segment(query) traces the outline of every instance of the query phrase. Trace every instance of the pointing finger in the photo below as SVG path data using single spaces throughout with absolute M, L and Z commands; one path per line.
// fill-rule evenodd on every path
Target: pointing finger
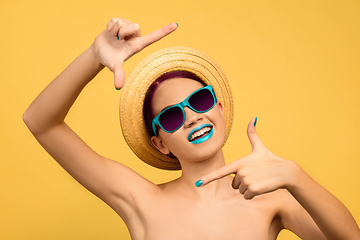
M 159 40 L 168 35 L 177 29 L 178 25 L 179 24 L 173 23 L 170 24 L 158 30 L 153 32 L 146 35 L 141 38 L 142 42 L 142 48 L 144 48 Z
M 220 179 L 224 177 L 237 172 L 238 168 L 237 163 L 235 162 L 230 163 L 230 164 L 220 168 L 212 172 L 207 175 L 204 176 L 199 180 L 194 184 L 198 187 L 203 186 L 215 180 Z

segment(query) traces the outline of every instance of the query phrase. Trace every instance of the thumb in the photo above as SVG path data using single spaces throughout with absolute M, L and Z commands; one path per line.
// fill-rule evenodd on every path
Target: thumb
M 115 87 L 118 91 L 119 90 L 124 86 L 125 80 L 125 73 L 124 69 L 120 66 L 121 67 L 116 67 L 114 71 L 114 81 Z
M 248 137 L 250 141 L 252 148 L 252 152 L 256 151 L 260 148 L 265 146 L 263 144 L 262 142 L 257 134 L 256 129 L 255 127 L 257 122 L 257 118 L 253 119 L 252 119 L 248 125 L 247 132 Z

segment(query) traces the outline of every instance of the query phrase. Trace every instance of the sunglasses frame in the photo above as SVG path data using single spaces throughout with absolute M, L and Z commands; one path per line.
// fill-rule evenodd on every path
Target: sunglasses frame
M 208 111 L 212 109 L 215 105 L 217 102 L 217 98 L 215 94 L 215 92 L 212 86 L 211 85 L 207 85 L 207 86 L 201 88 L 197 90 L 192 93 L 183 101 L 177 104 L 171 106 L 165 109 L 155 117 L 152 121 L 152 128 L 155 135 L 156 136 L 157 136 L 156 129 L 156 125 L 160 126 L 165 132 L 170 133 L 174 132 L 180 128 L 184 124 L 185 120 L 185 116 L 184 107 L 188 107 L 195 112 L 199 113 L 203 113 Z M 166 111 L 170 109 L 175 107 L 179 107 L 181 109 L 183 116 L 183 120 L 181 125 L 174 130 L 170 131 L 165 130 L 162 126 L 159 121 L 159 117 Z M 195 94 L 200 91 L 205 89 L 209 90 L 212 95 L 214 100 L 214 104 L 211 107 L 204 111 L 199 111 L 195 109 L 189 104 L 188 100 Z

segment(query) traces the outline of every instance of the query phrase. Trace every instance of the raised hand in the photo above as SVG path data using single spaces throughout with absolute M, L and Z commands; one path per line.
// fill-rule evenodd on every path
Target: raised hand
M 136 23 L 132 23 L 126 19 L 118 18 L 114 18 L 107 24 L 107 29 L 97 36 L 94 42 L 93 46 L 101 64 L 110 69 L 114 74 L 115 87 L 119 89 L 123 87 L 125 80 L 125 73 L 122 67 L 124 62 L 132 56 L 146 47 L 166 36 L 178 28 L 176 23 L 172 23 L 162 28 L 147 35 L 141 37 L 141 33 L 139 25 Z
M 275 155 L 267 149 L 258 136 L 254 124 L 254 119 L 252 119 L 248 126 L 247 132 L 252 148 L 252 153 L 245 157 L 237 160 L 228 165 L 218 169 L 207 175 L 201 178 L 202 183 L 201 187 L 213 181 L 231 174 L 235 174 L 232 184 L 233 189 L 239 189 L 239 192 L 244 195 L 244 199 L 251 199 L 256 196 L 262 194 L 274 191 L 280 188 L 285 188 L 294 184 L 294 175 L 298 165 L 292 161 L 283 159 Z

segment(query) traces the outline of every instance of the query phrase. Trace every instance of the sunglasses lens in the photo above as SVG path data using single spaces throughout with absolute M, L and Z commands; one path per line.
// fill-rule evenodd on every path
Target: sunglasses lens
M 183 121 L 183 114 L 182 110 L 178 107 L 172 107 L 163 112 L 159 117 L 159 121 L 163 128 L 164 129 L 167 131 L 171 132 L 175 130 L 182 125 Z
M 211 92 L 207 89 L 204 89 L 200 90 L 191 96 L 188 101 L 191 106 L 196 110 L 200 112 L 204 112 L 208 110 L 213 107 L 214 103 L 214 98 Z

